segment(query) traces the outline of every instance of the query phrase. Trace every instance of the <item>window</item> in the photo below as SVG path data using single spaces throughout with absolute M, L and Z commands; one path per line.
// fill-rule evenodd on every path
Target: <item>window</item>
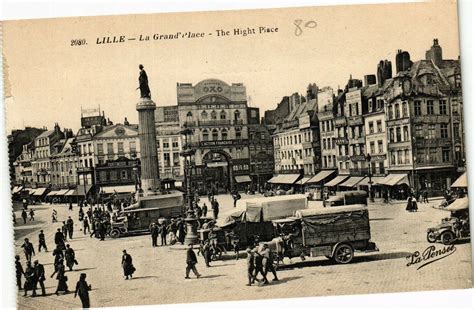
M 205 111 L 204 110 L 201 114 L 201 119 L 206 120 L 208 117 L 208 113 Z
M 415 128 L 415 136 L 418 137 L 422 137 L 420 138 L 424 137 L 423 132 L 423 125 L 416 125 Z
M 213 129 L 212 132 L 212 139 L 213 141 L 217 141 L 218 139 L 218 131 L 217 129 Z
M 400 126 L 399 128 L 398 126 L 396 129 L 396 142 L 398 142 L 402 141 L 401 130 Z
M 126 170 L 121 170 L 120 175 L 121 173 L 121 179 L 124 180 L 128 179 L 128 174 Z
M 172 147 L 174 148 L 178 148 L 179 144 L 178 145 L 178 140 L 177 138 L 173 138 L 172 141 Z
M 163 147 L 164 149 L 168 149 L 169 147 L 169 142 L 163 142 Z
M 112 170 L 111 172 L 110 170 L 110 180 L 117 180 L 117 171 Z
M 101 143 L 97 144 L 97 151 L 98 155 L 102 155 L 104 152 L 103 145 L 104 144 Z
M 130 153 L 134 154 L 132 153 L 136 153 L 136 143 L 135 141 L 132 141 L 129 143 Z M 159 145 L 159 143 L 156 144 Z
M 352 104 L 349 104 L 349 116 L 352 116 L 353 115 L 352 110 Z
M 430 152 L 429 156 L 430 162 L 436 162 L 437 152 L 436 148 L 431 148 L 429 150 Z
M 410 164 L 410 157 L 409 153 L 410 151 L 408 150 L 403 151 L 405 152 L 405 164 Z
M 383 140 L 379 140 L 378 143 L 378 153 L 381 153 L 379 154 L 383 153 Z
M 118 152 L 119 154 L 123 154 L 124 152 L 124 146 L 123 142 L 118 142 Z
M 389 139 L 391 143 L 395 142 L 394 129 L 392 128 L 390 128 L 389 133 Z
M 393 117 L 393 107 L 391 104 L 388 109 L 388 118 L 390 121 Z
M 395 153 L 396 152 L 392 151 L 390 153 L 390 161 L 391 165 L 395 165 L 396 163 L 396 158 Z
M 234 113 L 234 120 L 240 120 L 240 111 L 236 110 Z
M 179 164 L 179 153 L 177 152 L 173 152 L 173 162 L 174 166 L 178 166 Z
M 435 139 L 436 137 L 436 126 L 434 124 L 430 124 L 429 126 L 428 124 L 428 139 Z
M 402 117 L 408 117 L 408 106 L 406 101 L 404 102 L 402 102 Z
M 383 131 L 382 126 L 382 122 L 383 121 L 379 120 L 377 122 L 377 132 L 379 132 L 379 133 Z
M 373 122 L 369 122 L 369 133 L 372 134 L 374 133 L 374 126 Z
M 408 141 L 409 139 L 408 126 L 404 126 L 403 129 L 403 135 L 404 141 Z
M 417 151 L 417 155 L 416 162 L 419 163 L 424 163 L 425 161 L 425 154 L 424 149 L 422 149 L 418 148 Z
M 189 111 L 186 115 L 187 121 L 192 121 L 192 117 L 193 117 L 192 113 Z
M 457 100 L 455 100 L 453 99 L 451 103 L 452 114 L 456 114 L 457 116 L 458 112 L 458 107 Z
M 433 115 L 434 113 L 434 101 L 432 100 L 427 100 L 427 114 L 429 115 Z
M 445 163 L 450 161 L 450 149 L 448 148 L 442 148 L 442 161 L 445 162 Z
M 445 138 L 444 139 L 448 138 L 448 125 L 446 124 L 441 124 L 440 127 L 440 134 L 441 138 Z
M 421 116 L 422 112 L 421 111 L 421 101 L 419 100 L 415 100 L 414 103 L 414 112 L 415 116 Z
M 107 153 L 109 154 L 113 154 L 114 152 L 113 143 L 107 143 Z
M 459 138 L 459 124 L 457 123 L 453 123 L 453 134 L 454 138 Z
M 220 118 L 221 120 L 225 120 L 226 118 L 226 113 L 223 109 L 220 113 Z
M 375 154 L 375 143 L 374 142 L 370 142 L 370 150 L 371 154 Z
M 395 105 L 395 117 L 396 119 L 400 118 L 400 108 L 398 103 L 396 104 Z
M 165 167 L 169 167 L 170 165 L 170 155 L 171 154 L 167 153 L 162 154 L 164 155 L 164 165 Z
M 222 139 L 223 140 L 227 140 L 228 138 L 228 134 L 226 129 L 223 129 L 221 133 Z
M 446 115 L 447 113 L 447 107 L 446 100 L 440 100 L 439 103 L 439 114 Z
M 241 139 L 242 135 L 241 130 L 240 128 L 236 128 L 235 131 L 236 139 Z
M 216 120 L 217 118 L 217 113 L 213 110 L 211 113 L 211 118 L 212 120 Z
M 107 176 L 106 171 L 100 171 L 99 175 L 99 179 L 102 181 L 106 181 L 107 180 Z
M 397 155 L 398 159 L 397 164 L 404 164 L 404 152 L 402 150 L 398 150 L 400 151 L 397 151 Z
M 207 129 L 204 129 L 202 133 L 203 141 L 208 141 L 209 139 L 209 133 Z

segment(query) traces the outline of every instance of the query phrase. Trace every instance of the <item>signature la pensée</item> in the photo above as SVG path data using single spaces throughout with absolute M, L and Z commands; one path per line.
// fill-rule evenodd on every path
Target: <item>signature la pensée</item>
M 407 264 L 407 268 L 414 265 L 418 265 L 417 270 L 427 265 L 444 258 L 452 254 L 456 251 L 456 247 L 453 245 L 445 246 L 441 249 L 436 249 L 435 245 L 431 245 L 421 252 L 416 251 L 405 258 L 409 261 Z

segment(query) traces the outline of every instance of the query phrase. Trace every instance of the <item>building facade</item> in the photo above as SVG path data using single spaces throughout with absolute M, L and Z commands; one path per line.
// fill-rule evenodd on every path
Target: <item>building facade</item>
M 249 176 L 250 168 L 248 143 L 247 104 L 246 87 L 240 83 L 229 84 L 216 79 L 208 79 L 193 85 L 189 83 L 177 83 L 177 92 L 178 110 L 180 127 L 187 127 L 193 130 L 193 134 L 187 137 L 189 144 L 196 152 L 192 159 L 192 184 L 202 192 L 210 191 L 219 192 L 224 192 L 232 190 L 238 184 L 235 179 L 236 176 Z
M 54 153 L 50 156 L 51 166 L 51 183 L 53 189 L 75 188 L 78 180 L 77 176 L 78 158 L 77 154 L 73 148 L 74 146 L 74 139 L 72 136 L 72 131 L 71 134 L 66 134 L 66 139 L 59 140 L 54 146 Z
M 335 142 L 337 137 L 334 124 L 334 93 L 331 87 L 327 87 L 322 89 L 317 95 L 317 100 L 320 107 L 319 111 L 317 114 L 319 122 L 321 150 L 321 169 L 337 169 L 337 161 L 336 159 L 337 155 L 336 144 Z

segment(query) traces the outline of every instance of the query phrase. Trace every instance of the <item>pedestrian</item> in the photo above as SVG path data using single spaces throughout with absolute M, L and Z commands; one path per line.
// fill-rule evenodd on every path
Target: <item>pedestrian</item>
M 56 265 L 55 266 L 55 270 L 53 274 L 51 276 L 52 279 L 55 274 L 57 274 L 56 278 L 58 281 L 58 285 L 55 294 L 59 296 L 59 292 L 69 293 L 67 282 L 68 278 L 65 274 L 65 268 L 63 259 L 60 259 Z
M 67 241 L 68 231 L 68 227 L 65 221 L 63 221 L 62 224 L 62 232 L 64 236 L 64 241 Z
M 206 268 L 207 267 L 212 267 L 210 266 L 211 256 L 211 248 L 208 238 L 207 241 L 206 239 L 202 248 L 202 254 L 205 261 Z
M 208 208 L 206 204 L 204 202 L 202 209 L 202 215 L 205 219 L 207 216 Z
M 412 212 L 417 212 L 418 208 L 417 205 L 417 201 L 416 197 L 413 197 L 412 202 Z
M 26 224 L 28 215 L 27 214 L 26 210 L 24 209 L 23 208 L 21 215 L 22 219 L 23 217 L 24 224 Z
M 201 275 L 198 272 L 195 265 L 197 264 L 197 258 L 195 253 L 194 252 L 193 248 L 193 244 L 189 244 L 188 251 L 187 249 L 186 262 L 187 266 L 186 267 L 186 274 L 185 279 L 190 279 L 189 274 L 191 269 L 198 279 Z
M 271 281 L 278 281 L 278 279 L 275 268 L 274 269 L 272 258 L 273 258 L 273 254 L 269 247 L 268 248 L 268 244 L 264 243 L 260 252 L 259 253 L 262 257 L 262 264 L 263 272 L 265 276 L 264 280 L 264 284 L 268 284 L 268 280 L 267 280 L 266 276 L 268 273 L 268 271 L 271 271 L 274 277 L 275 278 Z
M 36 260 L 34 262 L 34 270 L 36 283 L 34 285 L 33 295 L 36 295 L 37 284 L 39 283 L 40 289 L 41 287 L 42 296 L 44 296 L 46 295 L 44 282 L 45 280 L 45 270 L 43 265 L 38 262 L 40 261 Z
M 167 235 L 167 227 L 165 222 L 164 221 L 161 225 L 161 229 L 160 233 L 161 239 L 161 246 L 166 246 L 167 244 L 167 239 L 166 241 Z
M 20 247 L 22 247 L 25 254 L 26 260 L 31 263 L 31 259 L 34 254 L 35 256 L 35 251 L 33 245 L 29 240 L 30 239 L 26 238 L 25 237 L 23 245 Z
M 36 292 L 34 288 L 35 282 L 35 271 L 30 261 L 28 261 L 27 264 L 25 272 L 25 278 L 24 291 L 24 295 L 22 296 L 27 296 L 27 293 L 30 289 L 33 293 L 32 294 L 32 296 L 36 296 Z
M 66 223 L 68 233 L 69 237 L 69 239 L 72 239 L 73 238 L 74 222 L 71 217 L 72 216 L 69 216 Z
M 106 223 L 103 221 L 101 221 L 99 225 L 99 230 L 100 240 L 103 241 L 105 240 L 106 230 Z
M 246 251 L 247 253 L 247 268 L 248 284 L 245 285 L 250 286 L 255 283 L 255 274 L 254 276 L 255 268 L 255 255 L 252 250 L 251 247 L 248 247 Z
M 64 244 L 65 240 L 64 235 L 61 230 L 62 229 L 58 228 L 54 238 L 56 246 L 62 248 L 64 247 Z
M 72 211 L 73 209 L 73 205 L 71 199 L 69 202 L 69 210 Z
M 52 215 L 52 223 L 58 222 L 57 221 L 57 211 L 54 209 L 53 208 Z
M 411 212 L 413 211 L 412 200 L 413 199 L 412 196 L 409 196 L 407 200 L 406 211 Z
M 219 204 L 217 200 L 218 199 L 213 199 L 212 206 L 212 208 L 215 221 L 216 220 L 218 219 L 219 209 Z
M 59 262 L 60 260 L 64 258 L 64 255 L 62 247 L 59 246 L 61 245 L 57 245 L 57 246 L 53 251 L 52 255 L 55 257 L 54 262 L 54 266 L 56 266 Z
M 168 228 L 170 237 L 170 245 L 174 245 L 177 241 L 178 225 L 175 219 L 171 219 L 171 222 Z
M 69 271 L 72 271 L 74 265 L 78 263 L 75 256 L 75 251 L 71 248 L 69 244 L 67 244 L 64 256 L 65 256 L 66 264 L 69 269 Z
M 185 235 L 185 226 L 184 221 L 182 218 L 178 223 L 178 241 L 183 245 L 184 245 Z
M 153 223 L 152 222 L 150 231 L 152 240 L 152 247 L 158 247 L 157 240 L 159 233 L 159 229 L 155 223 Z
M 83 220 L 83 231 L 85 236 L 89 231 L 90 234 L 90 229 L 88 217 L 86 215 Z
M 40 230 L 39 239 L 38 252 L 41 252 L 41 249 L 44 248 L 46 253 L 48 251 L 47 248 L 46 244 L 45 237 L 43 230 Z
M 34 216 L 35 214 L 33 209 L 30 209 L 29 214 L 30 217 L 30 221 L 34 221 Z
M 91 307 L 90 306 L 89 291 L 91 290 L 91 285 L 89 285 L 86 281 L 86 274 L 81 272 L 80 277 L 80 278 L 76 285 L 75 293 L 74 294 L 74 298 L 76 298 L 78 294 L 81 301 L 83 309 L 87 309 Z
M 235 258 L 237 260 L 239 259 L 239 255 L 240 245 L 239 247 L 240 242 L 239 238 L 233 233 L 232 232 L 231 238 L 231 242 L 233 250 L 234 250 Z
M 428 198 L 428 192 L 426 189 L 423 193 L 423 201 L 421 202 L 425 203 L 429 203 Z
M 195 209 L 196 215 L 198 219 L 201 218 L 202 214 L 202 210 L 200 206 L 199 208 L 199 205 L 196 205 Z
M 16 274 L 16 278 L 18 290 L 20 290 L 23 288 L 21 282 L 22 275 L 25 276 L 25 273 L 23 269 L 22 265 L 20 261 L 20 257 L 19 255 L 15 255 L 15 262 Z
M 241 196 L 237 190 L 233 193 L 232 198 L 233 196 L 233 206 L 235 209 L 237 202 L 237 201 L 241 199 Z
M 123 270 L 125 279 L 126 280 L 133 277 L 133 274 L 136 270 L 132 263 L 132 257 L 125 251 L 127 250 L 123 250 L 122 263 Z

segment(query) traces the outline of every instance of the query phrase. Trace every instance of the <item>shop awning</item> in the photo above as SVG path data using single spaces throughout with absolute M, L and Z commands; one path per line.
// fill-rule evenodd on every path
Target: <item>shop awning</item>
M 307 183 L 318 183 L 322 181 L 331 175 L 336 171 L 334 170 L 322 170 L 310 179 Z
M 101 187 L 101 192 L 105 193 L 103 194 L 126 193 L 134 193 L 136 190 L 135 185 L 122 185 L 118 186 L 111 186 Z
M 384 177 L 371 177 L 372 185 L 375 185 L 379 183 L 380 181 L 384 179 Z M 369 186 L 369 179 L 368 177 L 357 184 L 360 186 Z
M 301 176 L 297 174 L 281 174 L 276 176 L 275 176 L 271 179 L 267 182 L 269 183 L 276 184 L 293 184 L 297 181 L 296 180 Z
M 350 177 L 347 175 L 339 175 L 330 181 L 324 184 L 324 186 L 331 187 L 336 186 L 346 180 L 346 179 Z
M 251 180 L 249 176 L 247 175 L 239 175 L 234 177 L 236 182 L 239 183 L 244 183 L 251 182 Z
M 84 185 L 78 185 L 75 195 L 80 196 L 86 196 L 86 195 L 90 190 L 92 186 L 93 185 L 86 185 L 84 189 Z
M 354 187 L 365 178 L 363 177 L 350 177 L 349 179 L 344 182 L 345 183 L 340 184 L 340 186 L 349 187 L 351 188 Z
M 63 195 L 66 196 L 77 196 L 77 189 L 73 189 L 69 190 L 66 194 Z
M 35 196 L 40 196 L 44 194 L 46 190 L 46 188 L 36 188 L 33 193 L 29 194 Z
M 466 187 L 467 189 L 467 173 L 465 172 L 450 186 L 453 187 Z
M 49 197 L 55 196 L 59 191 L 53 191 L 49 192 L 46 196 Z
M 62 189 L 58 191 L 57 191 L 55 195 L 56 196 L 63 196 L 70 190 L 68 189 Z
M 405 184 L 409 186 L 410 184 L 407 174 L 390 174 L 388 175 L 380 181 L 377 183 L 380 185 L 394 186 L 397 185 Z
M 308 183 L 308 181 L 312 178 L 310 177 L 304 177 L 296 183 L 299 185 L 303 185 L 307 183 Z
M 445 210 L 450 211 L 457 211 L 470 208 L 469 207 L 469 202 L 467 197 L 463 198 L 460 198 L 456 199 L 453 203 L 446 207 Z

